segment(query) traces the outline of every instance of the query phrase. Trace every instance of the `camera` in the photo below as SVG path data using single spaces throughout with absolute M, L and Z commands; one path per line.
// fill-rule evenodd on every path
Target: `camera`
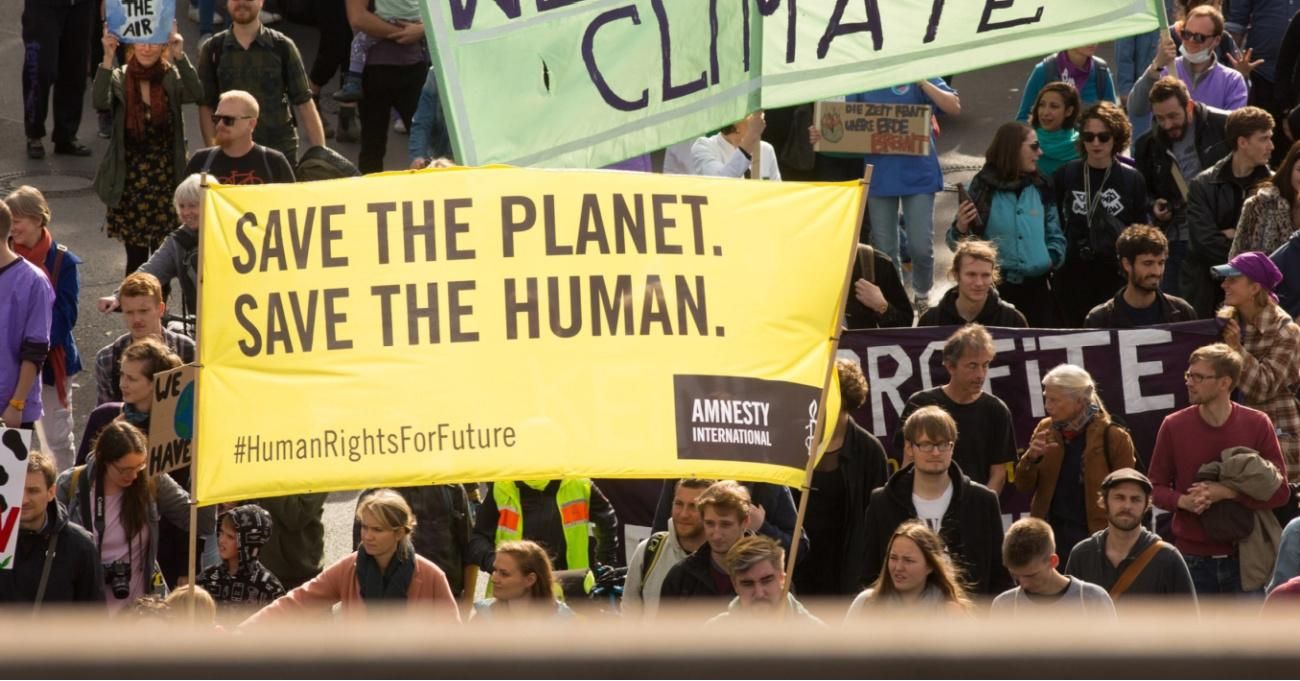
M 131 567 L 129 561 L 123 560 L 117 560 L 103 565 L 105 583 L 111 590 L 115 598 L 119 600 L 127 598 L 130 592 Z

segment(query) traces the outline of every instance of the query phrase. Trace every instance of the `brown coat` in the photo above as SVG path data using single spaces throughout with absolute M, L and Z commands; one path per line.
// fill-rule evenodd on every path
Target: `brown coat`
M 1106 413 L 1100 412 L 1086 426 L 1083 460 L 1085 503 L 1089 532 L 1095 532 L 1107 527 L 1106 512 L 1094 501 L 1099 498 L 1102 480 L 1113 470 L 1135 466 L 1135 448 L 1127 431 L 1120 427 L 1110 427 L 1111 421 Z M 1050 510 L 1065 449 L 1064 444 L 1050 417 L 1039 422 L 1031 439 L 1046 431 L 1050 446 L 1041 460 L 1033 462 L 1023 455 L 1016 467 L 1015 485 L 1020 492 L 1032 493 L 1031 516 L 1045 519 Z M 1109 460 L 1108 462 L 1103 437 L 1109 438 Z
M 357 553 L 353 552 L 329 566 L 313 579 L 286 594 L 247 619 L 241 626 L 249 626 L 293 614 L 300 616 L 314 609 L 327 610 L 336 603 L 340 603 L 345 614 L 356 616 L 365 613 L 365 608 L 356 574 Z M 417 555 L 415 569 L 407 594 L 407 601 L 412 612 L 421 609 L 447 624 L 460 622 L 459 610 L 443 571 L 430 561 Z

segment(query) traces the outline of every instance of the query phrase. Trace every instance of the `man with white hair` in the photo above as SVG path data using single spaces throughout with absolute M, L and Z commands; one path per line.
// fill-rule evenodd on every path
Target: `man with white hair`
M 196 173 L 210 173 L 222 184 L 244 185 L 294 182 L 295 178 L 289 162 L 281 152 L 254 142 L 253 137 L 260 113 L 258 101 L 246 91 L 231 90 L 221 95 L 211 119 L 216 130 L 215 137 L 217 145 L 196 152 L 187 164 L 185 175 Z

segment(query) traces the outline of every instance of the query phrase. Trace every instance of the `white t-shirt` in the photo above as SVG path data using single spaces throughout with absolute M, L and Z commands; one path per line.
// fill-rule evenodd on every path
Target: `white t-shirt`
M 913 493 L 912 498 L 918 519 L 925 523 L 936 534 L 940 532 L 943 517 L 949 507 L 953 494 L 953 487 L 951 482 L 941 496 L 934 500 L 925 499 Z

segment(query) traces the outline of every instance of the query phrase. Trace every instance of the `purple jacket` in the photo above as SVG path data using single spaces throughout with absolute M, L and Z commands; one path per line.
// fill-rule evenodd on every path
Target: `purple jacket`
M 23 422 L 34 422 L 42 416 L 41 383 L 39 372 L 27 395 L 11 395 L 18 382 L 21 364 L 26 359 L 42 364 L 49 347 L 51 322 L 55 295 L 44 272 L 19 256 L 14 262 L 0 269 L 0 400 L 6 403 L 11 399 L 25 399 L 26 403 L 22 416 Z
M 1175 61 L 1178 78 L 1186 84 L 1193 100 L 1214 108 L 1229 112 L 1246 106 L 1249 93 L 1248 86 L 1243 76 L 1237 71 L 1217 61 L 1203 77 L 1198 85 L 1194 85 L 1191 71 L 1185 58 L 1179 57 Z

